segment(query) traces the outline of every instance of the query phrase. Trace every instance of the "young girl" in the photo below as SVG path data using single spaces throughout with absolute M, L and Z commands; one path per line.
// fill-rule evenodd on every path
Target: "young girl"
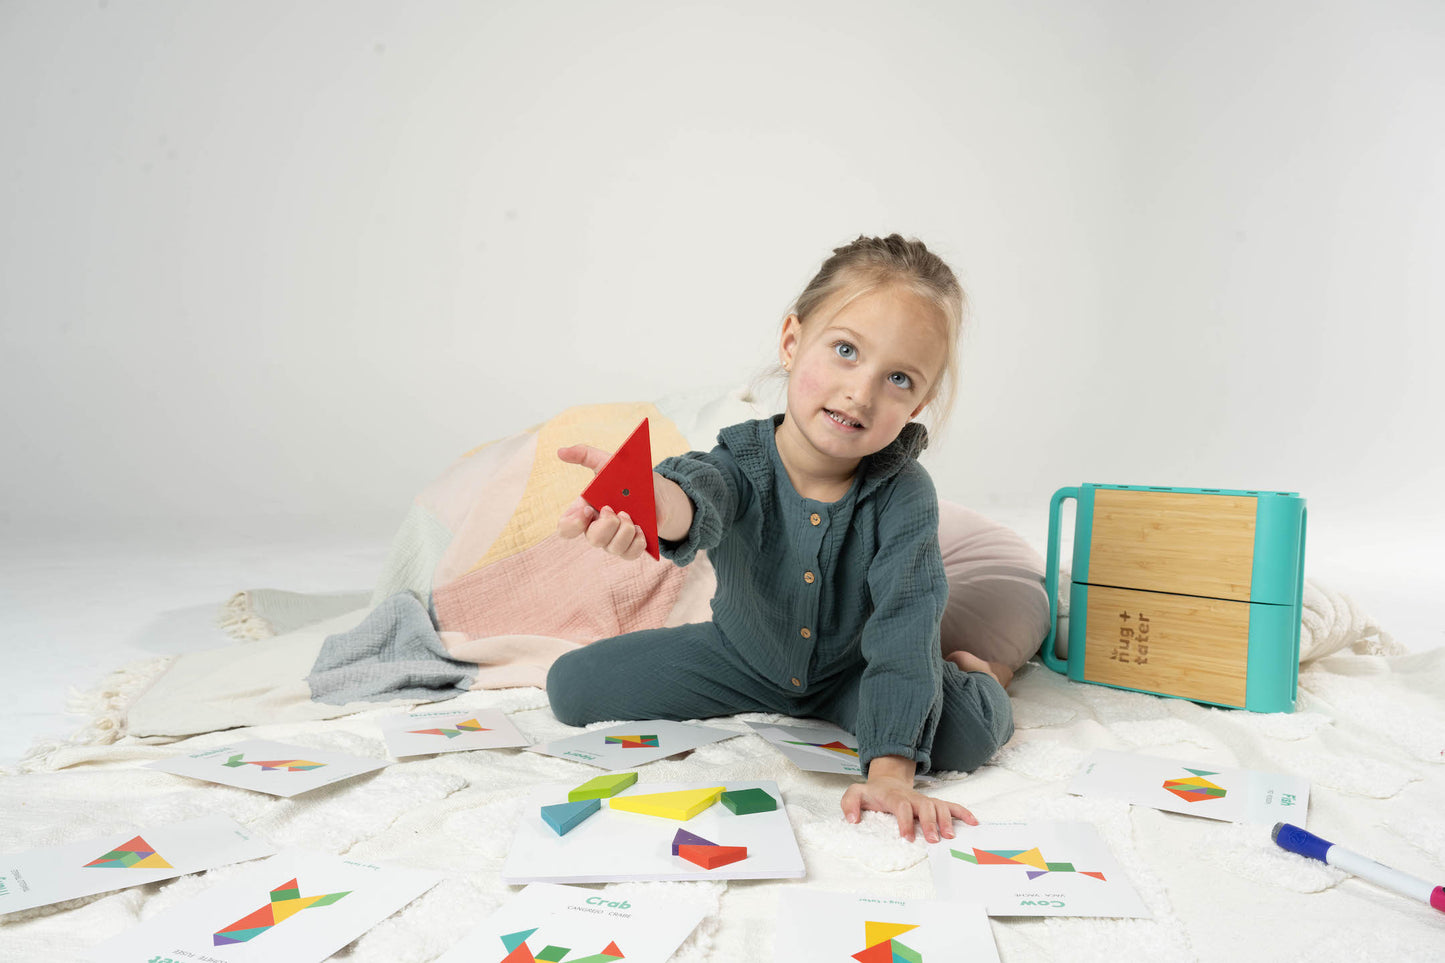
M 572 726 L 613 719 L 690 719 L 757 711 L 825 719 L 856 734 L 865 781 L 846 790 L 841 808 L 851 823 L 866 809 L 894 813 L 903 838 L 914 839 L 916 821 L 929 842 L 953 837 L 952 818 L 977 824 L 966 808 L 915 791 L 914 776 L 930 769 L 971 770 L 983 764 L 1013 733 L 1007 669 L 962 652 L 941 658 L 939 628 L 948 593 L 938 541 L 938 505 L 932 481 L 916 459 L 926 444 L 926 429 L 914 421 L 931 403 L 946 415 L 955 373 L 963 293 L 951 269 L 922 244 L 895 236 L 859 239 L 835 250 L 797 300 L 782 329 L 778 353 L 788 377 L 785 414 L 725 428 L 713 450 L 664 459 L 654 473 L 660 552 L 680 566 L 705 549 L 718 575 L 712 622 L 636 632 L 601 640 L 558 658 L 548 674 L 547 690 L 555 717 Z M 637 558 L 647 546 L 639 526 L 608 508 L 598 513 L 579 498 L 559 520 L 559 531 L 625 558 Z M 578 444 L 558 451 L 562 460 L 598 470 L 610 455 Z

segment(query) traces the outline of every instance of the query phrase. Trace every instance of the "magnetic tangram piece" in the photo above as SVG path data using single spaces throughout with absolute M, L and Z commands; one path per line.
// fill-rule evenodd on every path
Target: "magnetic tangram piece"
M 214 945 L 218 946 L 248 941 L 279 923 L 308 908 L 333 904 L 352 892 L 348 891 L 317 896 L 300 897 L 298 879 L 293 879 L 270 891 L 270 904 L 231 924 L 213 935 Z
M 124 868 L 174 868 L 167 862 L 140 836 L 136 836 L 113 850 L 85 865 L 85 867 Z
M 561 963 L 569 952 L 570 948 L 549 945 L 534 955 L 525 942 L 538 928 L 527 930 L 505 935 L 501 937 L 508 954 L 500 963 Z M 567 961 L 567 963 L 610 963 L 626 958 L 614 940 L 598 954 Z
M 683 829 L 678 829 L 672 843 L 672 855 L 679 855 L 679 847 L 683 845 L 706 846 L 712 846 L 717 844 L 702 838 Z
M 897 940 L 897 936 L 917 928 L 917 924 L 902 924 L 865 921 L 865 933 L 867 948 L 851 956 L 860 963 L 922 963 L 922 955 Z
M 599 799 L 594 798 L 540 807 L 541 818 L 560 836 L 564 835 L 600 809 L 601 804 Z
M 773 811 L 777 809 L 778 804 L 776 799 L 761 788 L 750 788 L 743 790 L 727 791 L 722 794 L 721 801 L 734 814 L 741 815 Z
M 646 541 L 646 551 L 655 559 L 660 559 L 658 543 L 654 486 L 652 476 L 653 468 L 648 419 L 644 418 L 637 428 L 602 467 L 582 494 L 585 501 L 598 511 L 607 506 L 620 513 L 625 511 L 642 530 Z
M 410 732 L 416 734 L 423 734 L 442 735 L 450 739 L 460 735 L 464 732 L 477 732 L 490 731 L 490 729 L 481 726 L 477 720 L 473 718 L 456 724 L 456 728 L 436 728 L 420 730 L 411 730 Z
M 618 745 L 624 748 L 658 748 L 658 738 L 654 733 L 644 735 L 634 735 L 604 736 L 604 745 Z
M 612 796 L 634 784 L 637 780 L 637 772 L 624 772 L 601 775 L 569 791 L 568 800 L 574 802 L 591 799 L 598 799 Z
M 1218 773 L 1185 767 L 1187 771 L 1193 774 L 1193 778 L 1166 780 L 1161 787 L 1189 803 L 1218 798 L 1224 798 L 1227 794 L 1227 790 L 1204 778 Z
M 721 846 L 679 828 L 672 843 L 672 853 L 706 869 L 711 869 L 747 858 L 747 847 L 731 846 Z
M 958 850 L 949 850 L 954 857 L 978 865 L 1006 865 L 1011 864 L 1037 868 L 1026 872 L 1027 878 L 1031 880 L 1051 872 L 1075 872 L 1105 881 L 1105 877 L 1101 872 L 1077 870 L 1071 862 L 1047 862 L 1042 856 L 1039 847 L 1027 850 L 1009 850 L 991 851 L 972 848 L 970 853 L 965 853 Z
M 678 856 L 706 869 L 713 869 L 747 858 L 747 847 L 708 845 L 709 846 L 682 845 L 678 847 Z
M 613 796 L 608 802 L 611 809 L 682 820 L 689 819 L 713 804 L 725 789 L 721 786 L 709 788 L 650 794 Z

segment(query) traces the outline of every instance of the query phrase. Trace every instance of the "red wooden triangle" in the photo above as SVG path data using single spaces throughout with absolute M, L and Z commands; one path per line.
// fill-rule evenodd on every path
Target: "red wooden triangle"
M 655 559 L 660 559 L 656 520 L 655 495 L 652 474 L 652 461 L 648 419 L 644 418 L 637 428 L 602 467 L 581 495 L 596 510 L 608 507 L 619 513 L 625 511 L 642 530 L 646 541 L 646 551 Z

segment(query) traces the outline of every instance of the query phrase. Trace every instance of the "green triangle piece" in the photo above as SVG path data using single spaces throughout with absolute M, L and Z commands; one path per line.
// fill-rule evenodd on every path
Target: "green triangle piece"
M 1205 777 L 1217 774 L 1217 772 L 1194 769 L 1185 767 L 1187 771 L 1197 776 Z
M 508 953 L 515 951 L 517 947 L 521 945 L 535 932 L 537 928 L 533 928 L 528 930 L 515 932 L 515 933 L 504 935 L 501 938 Z

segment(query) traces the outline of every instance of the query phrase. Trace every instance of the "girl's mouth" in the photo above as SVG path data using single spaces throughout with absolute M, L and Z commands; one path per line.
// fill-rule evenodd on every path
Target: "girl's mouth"
M 861 430 L 864 426 L 860 423 L 852 420 L 834 411 L 827 409 L 823 409 L 826 415 L 836 424 L 844 428 L 854 430 Z

